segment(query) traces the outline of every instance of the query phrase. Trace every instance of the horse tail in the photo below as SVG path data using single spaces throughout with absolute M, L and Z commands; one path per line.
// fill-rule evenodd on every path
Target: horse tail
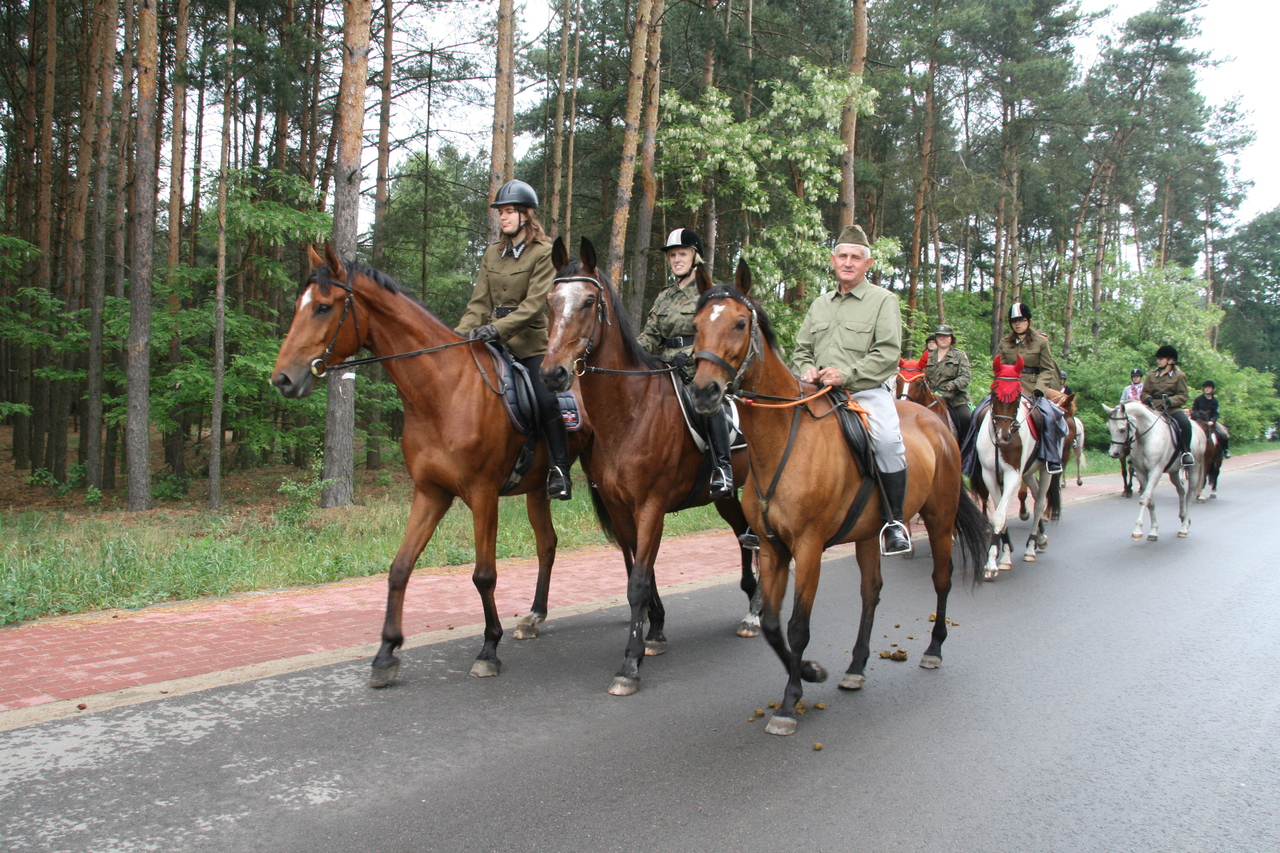
M 983 476 L 980 472 L 978 475 L 969 478 L 969 489 L 973 494 L 973 496 L 981 505 L 985 509 L 990 499 L 990 496 Z
M 602 530 L 607 540 L 614 545 L 619 545 L 613 527 L 611 517 L 595 485 L 588 480 L 588 484 L 593 506 Z
M 981 575 L 979 568 L 985 564 L 992 533 L 989 519 L 965 489 L 961 488 L 955 519 L 954 537 L 958 546 L 959 564 L 968 566 L 972 585 L 976 585 Z M 956 551 L 953 551 L 953 565 L 956 561 Z
M 1047 495 L 1048 505 L 1048 520 L 1057 522 L 1060 517 L 1062 504 L 1061 499 L 1061 486 L 1062 474 L 1053 474 L 1051 479 Z

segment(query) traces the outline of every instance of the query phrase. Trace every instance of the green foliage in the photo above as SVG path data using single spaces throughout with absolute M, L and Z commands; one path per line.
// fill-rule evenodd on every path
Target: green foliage
M 307 480 L 297 480 L 286 478 L 281 482 L 278 491 L 287 498 L 286 504 L 275 512 L 274 517 L 278 523 L 288 526 L 295 526 L 309 520 L 319 505 L 319 499 L 324 488 L 336 481 L 322 478 L 322 464 L 320 460 L 314 460 L 311 469 L 311 477 Z
M 160 501 L 180 501 L 185 498 L 189 487 L 189 482 L 168 472 L 153 475 L 151 487 L 152 499 Z

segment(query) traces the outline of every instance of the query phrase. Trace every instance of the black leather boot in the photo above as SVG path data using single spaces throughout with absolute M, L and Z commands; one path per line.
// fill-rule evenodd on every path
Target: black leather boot
M 903 522 L 903 511 L 908 473 L 904 470 L 891 473 L 879 472 L 880 484 L 884 494 L 884 503 L 888 505 L 885 514 L 885 524 L 880 533 L 882 555 L 889 556 L 911 552 L 912 545 L 908 529 Z
M 733 478 L 728 421 L 726 414 L 722 408 L 708 419 L 708 439 L 713 462 L 713 468 L 710 476 L 709 491 L 711 500 L 719 500 L 733 495 L 735 488 Z
M 554 500 L 569 500 L 572 496 L 572 483 L 570 475 L 572 460 L 569 452 L 567 430 L 558 412 L 556 418 L 543 422 L 543 431 L 547 443 L 549 458 L 547 493 L 548 498 Z

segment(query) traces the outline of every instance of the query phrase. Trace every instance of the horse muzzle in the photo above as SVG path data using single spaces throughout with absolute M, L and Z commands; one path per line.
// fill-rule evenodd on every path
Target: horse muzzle
M 713 415 L 719 409 L 721 401 L 724 395 L 724 388 L 719 381 L 712 380 L 705 385 L 699 385 L 696 381 L 690 385 L 690 394 L 695 410 L 700 414 L 707 416 Z
M 573 373 L 563 365 L 559 364 L 552 366 L 545 365 L 539 370 L 543 383 L 547 390 L 553 393 L 562 393 L 571 389 L 573 382 Z
M 314 388 L 314 375 L 310 372 L 300 372 L 296 381 L 288 371 L 282 370 L 277 372 L 271 383 L 283 397 L 290 399 L 298 399 L 308 396 Z

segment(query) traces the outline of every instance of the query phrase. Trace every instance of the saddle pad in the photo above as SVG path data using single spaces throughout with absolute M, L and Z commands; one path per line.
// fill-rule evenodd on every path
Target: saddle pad
M 521 435 L 534 436 L 539 434 L 540 415 L 532 384 L 533 380 L 525 366 L 511 357 L 510 351 L 504 348 L 500 349 L 489 344 L 489 349 L 495 365 L 504 405 L 513 428 Z M 567 430 L 571 432 L 581 430 L 582 422 L 576 399 L 571 390 L 555 395 Z
M 672 371 L 671 378 L 683 416 L 691 437 L 699 451 L 705 454 L 708 450 L 706 438 L 706 417 L 697 413 L 693 407 L 688 388 L 684 381 L 676 377 L 676 372 Z M 740 427 L 737 407 L 726 399 L 722 405 L 729 424 L 730 449 L 739 449 L 746 446 L 744 437 Z

